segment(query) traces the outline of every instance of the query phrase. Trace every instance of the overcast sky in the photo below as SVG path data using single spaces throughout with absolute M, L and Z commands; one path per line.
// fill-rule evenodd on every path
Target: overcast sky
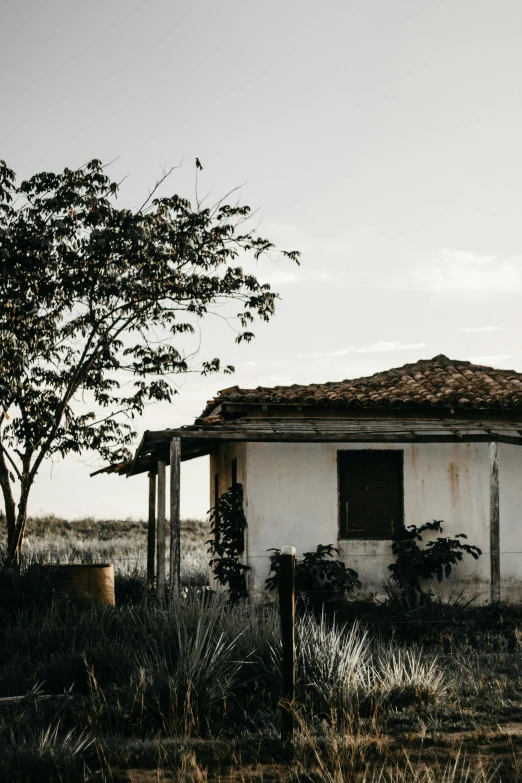
M 111 162 L 115 178 L 127 175 L 120 203 L 139 205 L 163 167 L 184 162 L 169 181 L 171 191 L 193 197 L 195 156 L 203 162 L 199 189 L 217 196 L 242 183 L 241 200 L 259 209 L 260 231 L 283 246 L 302 250 L 302 265 L 259 263 L 258 276 L 273 283 L 282 296 L 273 323 L 258 328 L 254 343 L 234 347 L 234 334 L 223 325 L 204 331 L 204 351 L 237 365 L 235 377 L 188 378 L 173 405 L 151 407 L 141 422 L 139 431 L 189 424 L 220 387 L 333 381 L 356 377 L 439 354 L 522 371 L 522 348 L 519 336 L 522 298 L 522 45 L 522 3 L 518 0 L 267 0 L 263 2 L 232 0 L 0 0 L 0 154 L 22 179 L 38 171 L 75 167 L 94 157 Z M 143 517 L 146 512 L 146 478 L 88 477 L 92 467 L 71 455 L 64 463 L 45 466 L 32 497 L 31 511 L 76 516 Z M 205 457 L 182 467 L 182 515 L 202 517 L 208 507 L 208 461 Z

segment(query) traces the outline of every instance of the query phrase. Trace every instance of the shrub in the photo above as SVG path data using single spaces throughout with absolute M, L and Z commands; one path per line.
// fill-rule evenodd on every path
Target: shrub
M 434 520 L 418 527 L 414 525 L 409 526 L 393 539 L 392 551 L 396 558 L 395 562 L 389 565 L 388 569 L 391 573 L 391 580 L 405 595 L 414 599 L 416 595 L 426 596 L 420 582 L 428 580 L 435 576 L 439 582 L 450 576 L 453 567 L 462 561 L 464 554 L 470 554 L 475 560 L 482 554 L 481 550 L 476 546 L 464 543 L 460 540 L 468 537 L 464 534 L 457 534 L 455 538 L 445 537 L 439 537 L 434 541 L 429 541 L 422 550 L 417 543 L 422 541 L 422 534 L 429 530 L 443 533 L 442 521 Z
M 338 554 L 338 550 L 332 545 L 318 545 L 316 551 L 303 553 L 303 559 L 296 563 L 295 578 L 296 591 L 312 599 L 317 598 L 322 601 L 329 597 L 337 596 L 352 592 L 357 588 L 361 587 L 357 572 L 347 567 L 341 561 L 327 558 L 333 558 L 333 552 Z M 273 548 L 267 551 L 274 552 L 270 557 L 270 573 L 265 582 L 267 589 L 274 590 L 279 587 L 280 567 L 280 549 Z

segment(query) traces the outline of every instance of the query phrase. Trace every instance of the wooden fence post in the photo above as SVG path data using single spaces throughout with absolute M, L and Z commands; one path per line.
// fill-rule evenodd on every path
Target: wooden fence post
M 155 553 L 156 505 L 156 471 L 150 471 L 148 475 L 149 479 L 148 514 L 147 547 L 147 585 L 150 590 L 154 585 L 155 563 Z
M 499 496 L 499 442 L 490 442 L 489 446 L 490 466 L 490 558 L 491 580 L 491 604 L 499 604 L 501 596 L 500 587 L 500 563 Z
M 170 584 L 171 594 L 179 597 L 180 591 L 180 475 L 181 443 L 180 438 L 172 438 L 170 445 Z
M 166 571 L 165 564 L 165 533 L 166 521 L 165 517 L 166 505 L 166 483 L 165 479 L 166 467 L 166 462 L 161 460 L 158 463 L 158 477 L 157 498 L 158 502 L 157 517 L 157 576 L 156 585 L 158 598 L 163 599 L 165 592 L 165 577 Z
M 296 552 L 295 548 L 286 546 L 281 549 L 280 560 L 279 598 L 282 644 L 282 675 L 281 726 L 281 739 L 284 744 L 290 744 L 292 740 L 294 724 L 293 713 L 293 705 L 295 694 L 295 560 Z

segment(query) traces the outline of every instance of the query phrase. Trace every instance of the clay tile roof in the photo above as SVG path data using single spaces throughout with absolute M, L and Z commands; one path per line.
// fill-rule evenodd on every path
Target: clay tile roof
M 367 377 L 321 384 L 262 387 L 255 389 L 241 389 L 237 386 L 221 390 L 216 398 L 209 401 L 198 422 L 209 417 L 217 406 L 225 402 L 338 407 L 394 407 L 458 409 L 522 409 L 522 399 L 521 394 L 522 374 L 511 370 L 501 370 L 464 361 L 451 360 L 442 354 L 428 360 L 422 360 Z

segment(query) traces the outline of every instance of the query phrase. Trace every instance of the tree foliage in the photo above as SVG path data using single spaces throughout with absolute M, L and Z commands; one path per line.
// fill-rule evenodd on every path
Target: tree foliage
M 100 161 L 94 160 L 76 170 L 66 169 L 61 173 L 39 173 L 17 186 L 13 171 L 0 161 L 0 483 L 4 497 L 10 563 L 17 557 L 23 537 L 29 492 L 44 458 L 92 450 L 108 461 L 125 460 L 134 436 L 133 421 L 151 401 L 171 401 L 176 390 L 171 376 L 192 371 L 204 373 L 234 370 L 215 357 L 200 361 L 183 350 L 183 337 L 194 332 L 198 321 L 228 300 L 239 303 L 237 342 L 251 340 L 253 319 L 270 320 L 277 295 L 236 263 L 240 253 L 258 257 L 274 250 L 274 244 L 244 227 L 250 211 L 248 206 L 230 205 L 224 198 L 212 207 L 193 206 L 181 196 L 157 197 L 155 187 L 140 209 L 117 208 L 118 183 L 111 181 Z M 297 262 L 297 251 L 280 251 Z

